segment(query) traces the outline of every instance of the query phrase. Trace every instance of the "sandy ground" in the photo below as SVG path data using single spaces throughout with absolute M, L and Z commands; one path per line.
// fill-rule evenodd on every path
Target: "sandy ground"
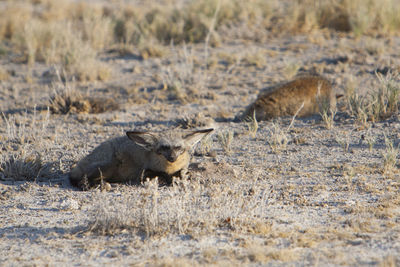
M 34 181 L 18 181 L 3 174 L 0 178 L 0 266 L 140 265 L 169 265 L 174 266 L 195 265 L 304 266 L 371 265 L 394 266 L 400 264 L 400 202 L 399 193 L 400 177 L 397 165 L 384 173 L 383 157 L 388 151 L 387 138 L 397 147 L 399 143 L 400 116 L 396 114 L 384 121 L 363 126 L 346 112 L 344 98 L 332 128 L 328 129 L 319 116 L 295 120 L 290 127 L 291 117 L 261 123 L 254 138 L 245 122 L 236 123 L 231 120 L 250 103 L 262 88 L 290 79 L 298 71 L 316 70 L 334 82 L 337 91 L 343 93 L 352 85 L 361 95 L 376 89 L 379 83 L 374 72 L 400 68 L 400 39 L 353 38 L 334 35 L 327 38 L 320 32 L 310 37 L 298 36 L 274 38 L 263 44 L 244 41 L 230 42 L 209 50 L 208 69 L 204 69 L 204 44 L 168 47 L 166 56 L 144 60 L 135 55 L 121 56 L 112 51 L 99 56 L 113 68 L 109 81 L 69 84 L 84 95 L 112 98 L 119 104 L 119 109 L 99 114 L 53 114 L 45 109 L 56 88 L 61 88 L 54 69 L 37 63 L 32 69 L 32 81 L 26 82 L 27 66 L 14 62 L 12 56 L 3 56 L 0 63 L 12 76 L 0 82 L 0 147 L 4 164 L 6 155 L 15 155 L 16 159 L 40 154 L 43 170 Z M 138 186 L 114 185 L 108 193 L 99 189 L 83 192 L 69 185 L 67 174 L 72 165 L 103 141 L 133 129 L 160 130 L 183 125 L 183 118 L 193 118 L 193 127 L 211 119 L 215 132 L 208 141 L 197 148 L 190 171 L 191 179 L 170 187 L 158 187 L 151 182 Z M 170 80 L 180 81 L 183 88 L 173 92 L 164 86 Z M 288 144 L 273 145 L 274 136 L 284 136 Z M 222 142 L 222 135 L 233 137 L 230 143 Z M 375 140 L 370 150 L 368 136 Z

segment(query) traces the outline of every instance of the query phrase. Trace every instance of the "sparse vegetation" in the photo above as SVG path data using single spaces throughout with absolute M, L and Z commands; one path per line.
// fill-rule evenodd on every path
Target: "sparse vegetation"
M 400 203 L 399 184 L 399 95 L 400 47 L 399 2 L 394 0 L 276 1 L 201 0 L 197 1 L 164 0 L 150 1 L 19 0 L 0 3 L 0 266 L 43 265 L 225 266 L 262 265 L 281 266 L 398 265 Z M 99 184 L 93 187 L 87 174 L 82 176 L 83 193 L 69 183 L 68 174 L 78 161 L 90 153 L 102 142 L 134 130 L 164 132 L 177 126 L 186 129 L 216 128 L 215 135 L 204 137 L 192 156 L 188 172 L 172 179 L 172 185 L 164 185 L 162 175 L 135 185 L 111 182 L 106 171 L 99 170 Z M 249 112 L 249 121 L 233 121 L 235 114 L 240 114 L 260 91 L 307 71 L 319 73 L 332 82 L 335 93 L 345 92 L 344 101 L 339 100 L 337 113 L 324 106 L 320 110 L 323 121 L 314 116 L 302 117 L 301 112 L 308 106 L 306 98 L 284 107 L 275 99 L 265 99 L 280 109 L 290 109 L 291 118 L 283 116 L 275 120 L 256 121 L 257 114 Z M 119 168 L 126 161 L 114 161 Z M 66 70 L 58 76 L 56 69 Z M 117 153 L 108 153 L 115 159 Z
M 397 16 L 400 6 L 396 0 L 385 0 L 382 5 L 376 1 L 341 1 L 337 2 L 305 0 L 300 3 L 287 4 L 276 1 L 267 3 L 259 0 L 244 2 L 240 1 L 206 0 L 174 5 L 164 5 L 134 6 L 126 4 L 114 5 L 93 5 L 64 0 L 55 5 L 51 1 L 33 2 L 27 0 L 18 2 L 7 2 L 1 13 L 0 41 L 10 40 L 20 52 L 24 53 L 25 59 L 30 65 L 37 61 L 43 61 L 49 64 L 60 64 L 80 80 L 108 79 L 110 72 L 109 67 L 96 59 L 96 54 L 107 48 L 140 46 L 139 54 L 145 59 L 151 56 L 160 56 L 164 54 L 160 44 L 202 42 L 213 45 L 217 44 L 221 38 L 219 32 L 233 24 L 244 23 L 248 29 L 255 31 L 259 27 L 278 33 L 290 32 L 299 33 L 308 33 L 318 29 L 328 28 L 338 31 L 353 32 L 357 35 L 378 33 L 395 34 L 400 31 L 400 20 Z M 249 64 L 254 64 L 258 67 L 265 65 L 265 57 L 256 54 L 245 57 Z M 286 74 L 292 76 L 298 69 L 297 64 L 288 64 Z
M 393 142 L 385 136 L 385 142 L 386 148 L 385 152 L 382 153 L 383 163 L 383 172 L 386 173 L 390 173 L 395 167 L 397 163 L 397 157 L 399 154 L 399 148 L 394 146 Z
M 51 164 L 44 163 L 40 155 L 38 154 L 25 154 L 30 153 L 25 150 L 20 151 L 22 152 L 16 154 L 8 155 L 3 154 L 0 158 L 0 180 L 23 181 L 39 181 L 43 177 L 48 178 L 51 174 Z
M 344 152 L 348 152 L 349 150 L 351 139 L 351 133 L 347 131 L 345 131 L 338 135 L 336 137 L 336 142 L 343 148 Z
M 226 130 L 227 131 L 219 132 L 218 135 L 218 140 L 221 145 L 221 146 L 226 153 L 229 154 L 232 152 L 231 149 L 232 142 L 234 138 L 233 133 L 232 131 Z
M 289 140 L 287 134 L 284 129 L 282 129 L 278 123 L 273 123 L 269 131 L 269 136 L 267 140 L 268 143 L 273 153 L 278 153 L 286 149 Z
M 247 123 L 248 130 L 252 138 L 256 138 L 256 136 L 258 128 L 258 123 L 256 117 L 255 111 L 254 109 L 252 117 L 249 117 L 246 121 L 246 125 Z
M 400 92 L 400 78 L 399 74 L 388 73 L 386 76 L 376 73 L 376 76 L 379 82 L 379 86 L 377 90 L 373 90 L 370 94 L 363 96 L 358 95 L 354 90 L 351 91 L 351 95 L 348 95 L 348 100 L 350 113 L 356 116 L 357 121 L 361 123 L 364 126 L 368 128 L 369 121 L 376 122 L 386 119 L 395 113 L 399 110 Z
M 371 151 L 372 153 L 373 147 L 375 145 L 376 141 L 376 137 L 372 134 L 371 133 L 369 129 L 365 137 L 365 141 L 367 142 L 369 149 L 370 153 Z
M 213 143 L 212 139 L 210 135 L 206 135 L 200 142 L 200 150 L 202 155 L 206 155 L 210 153 L 212 151 Z
M 48 106 L 49 106 L 52 113 L 61 114 L 93 113 L 101 113 L 106 111 L 110 111 L 118 109 L 118 105 L 113 99 L 100 97 L 93 97 L 85 96 L 79 91 L 76 88 L 74 81 L 70 82 L 63 82 L 59 74 L 58 77 L 58 82 L 53 83 L 53 95 L 50 97 Z
M 260 188 L 250 194 L 242 194 L 243 189 L 248 187 L 247 183 L 239 182 L 233 187 L 227 187 L 224 181 L 211 187 L 203 185 L 198 181 L 176 180 L 168 195 L 162 193 L 163 189 L 159 188 L 157 179 L 145 182 L 144 188 L 140 189 L 140 198 L 123 195 L 116 199 L 105 198 L 101 192 L 97 197 L 98 204 L 93 212 L 94 218 L 89 230 L 102 234 L 115 234 L 124 229 L 129 229 L 135 232 L 144 233 L 148 236 L 164 236 L 170 234 L 189 234 L 193 236 L 199 236 L 206 235 L 220 229 L 230 228 L 236 232 L 245 233 L 251 229 L 267 227 L 269 223 L 263 219 L 261 211 L 265 209 L 268 204 L 266 200 L 269 192 Z M 111 206 L 108 201 L 115 202 Z
M 323 108 L 321 113 L 320 114 L 324 123 L 325 123 L 325 126 L 328 130 L 333 128 L 334 124 L 334 120 L 336 113 L 336 111 L 333 111 L 327 108 Z

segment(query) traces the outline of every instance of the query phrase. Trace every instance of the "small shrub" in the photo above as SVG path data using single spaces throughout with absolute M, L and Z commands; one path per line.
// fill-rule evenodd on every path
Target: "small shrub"
M 59 76 L 59 82 L 54 85 L 54 94 L 50 97 L 49 102 L 49 106 L 52 113 L 59 114 L 66 114 L 89 113 L 102 113 L 102 112 L 115 110 L 119 108 L 119 106 L 114 99 L 97 97 L 93 97 L 83 96 L 75 87 L 73 83 L 63 83 Z
M 336 111 L 332 111 L 332 110 L 327 108 L 323 108 L 320 114 L 325 124 L 325 126 L 328 130 L 333 128 L 334 124 L 334 120 L 336 113 Z
M 162 66 L 162 71 L 161 75 L 163 82 L 164 86 L 167 90 L 169 94 L 169 98 L 172 100 L 178 100 L 183 103 L 196 99 L 196 95 L 204 88 L 206 80 L 206 76 L 205 72 L 201 69 L 195 67 L 194 58 L 195 60 L 193 53 L 184 46 L 183 49 L 175 54 L 176 59 L 176 63 L 171 66 Z
M 287 132 L 284 131 L 277 123 L 273 123 L 272 126 L 269 131 L 270 133 L 269 137 L 268 137 L 267 141 L 270 146 L 273 153 L 278 153 L 286 149 L 288 143 L 288 139 Z
M 389 173 L 395 168 L 397 161 L 397 157 L 399 154 L 399 148 L 394 147 L 392 140 L 391 142 L 385 135 L 385 141 L 386 149 L 384 153 L 382 153 L 383 161 L 383 172 L 385 173 Z
M 348 132 L 345 132 L 340 135 L 336 135 L 336 142 L 343 148 L 344 152 L 348 152 L 350 146 L 351 138 L 351 132 L 347 131 Z
M 223 131 L 225 132 L 220 132 L 218 135 L 218 139 L 224 151 L 229 154 L 231 151 L 231 146 L 233 139 L 233 132 L 231 131 Z
M 255 111 L 254 109 L 253 114 L 251 117 L 244 119 L 246 120 L 247 128 L 248 126 L 248 131 L 252 137 L 253 139 L 254 137 L 255 139 L 258 128 L 258 123 L 256 117 Z
M 399 74 L 394 74 L 389 72 L 386 76 L 379 73 L 375 73 L 380 83 L 379 89 L 371 95 L 371 104 L 369 110 L 370 116 L 372 121 L 378 121 L 383 120 L 389 117 L 393 114 L 397 112 L 399 108 L 400 84 L 400 78 Z
M 348 106 L 351 114 L 364 126 L 368 126 L 368 121 L 377 122 L 386 119 L 398 111 L 399 107 L 400 87 L 400 77 L 398 73 L 394 74 L 389 72 L 386 76 L 378 73 L 376 75 L 379 82 L 379 88 L 366 96 L 360 96 L 353 90 L 351 94 L 347 96 Z
M 43 162 L 39 154 L 27 154 L 26 151 L 19 152 L 21 153 L 10 155 L 4 155 L 0 160 L 0 178 L 4 180 L 23 181 L 35 181 L 41 178 L 45 177 L 49 177 L 51 173 L 51 164 L 47 164 Z
M 366 141 L 369 147 L 369 151 L 372 152 L 374 144 L 376 143 L 376 137 L 368 131 L 365 137 L 365 141 Z

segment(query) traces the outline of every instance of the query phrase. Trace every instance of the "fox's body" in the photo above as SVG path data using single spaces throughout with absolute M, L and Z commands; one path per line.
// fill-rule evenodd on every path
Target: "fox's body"
M 118 137 L 107 141 L 103 143 L 96 148 L 88 155 L 77 163 L 70 173 L 70 180 L 73 185 L 83 188 L 86 186 L 93 186 L 102 182 L 125 182 L 138 183 L 145 177 L 162 176 L 169 184 L 172 180 L 172 176 L 182 176 L 187 170 L 190 160 L 190 150 L 201 138 L 213 129 L 207 129 L 198 131 L 184 132 L 167 131 L 162 133 L 136 132 L 127 132 L 127 136 Z
M 298 118 L 320 113 L 325 108 L 333 110 L 336 106 L 336 96 L 333 91 L 331 83 L 328 80 L 321 76 L 313 75 L 307 75 L 305 76 L 301 76 L 289 82 L 277 85 L 266 89 L 259 94 L 255 102 L 248 106 L 243 115 L 243 120 L 247 117 L 252 117 L 254 112 L 257 120 L 266 120 L 283 116 L 292 116 L 297 113 Z

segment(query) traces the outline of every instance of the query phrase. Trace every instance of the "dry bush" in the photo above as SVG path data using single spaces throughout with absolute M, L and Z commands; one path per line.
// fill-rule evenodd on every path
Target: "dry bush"
M 42 157 L 38 154 L 33 153 L 29 153 L 25 150 L 23 150 L 18 153 L 8 154 L 9 155 L 3 154 L 0 158 L 0 180 L 25 181 L 36 181 L 41 179 L 50 177 L 52 173 L 52 164 L 43 162 Z
M 352 32 L 357 35 L 366 34 L 398 34 L 400 27 L 400 19 L 397 15 L 400 11 L 400 4 L 397 0 L 368 1 L 359 0 L 355 1 L 346 0 L 334 1 L 323 0 L 319 1 L 310 0 L 296 1 L 265 1 L 213 0 L 191 1 L 178 4 L 173 2 L 162 6 L 153 2 L 151 5 L 134 6 L 126 4 L 109 4 L 63 1 L 38 1 L 34 3 L 27 1 L 4 3 L 4 7 L 0 13 L 0 40 L 11 40 L 19 52 L 25 54 L 27 62 L 32 63 L 36 60 L 43 61 L 49 64 L 61 64 L 80 80 L 106 80 L 110 74 L 109 67 L 96 59 L 97 53 L 112 46 L 121 48 L 128 51 L 137 48 L 144 58 L 163 55 L 163 51 L 158 44 L 205 42 L 216 46 L 220 40 L 219 32 L 228 33 L 236 37 L 265 29 L 277 34 L 290 32 L 297 33 L 307 33 L 323 28 L 328 28 L 339 31 Z M 259 57 L 249 58 L 249 64 L 266 65 Z
M 245 119 L 249 134 L 250 134 L 252 138 L 256 138 L 256 136 L 259 126 L 256 117 L 256 113 L 254 109 L 252 116 L 249 116 L 246 118 Z
M 347 0 L 333 1 L 323 0 L 319 1 L 309 0 L 302 0 L 294 3 L 286 4 L 286 8 L 281 9 L 272 21 L 275 21 L 275 27 L 277 31 L 305 32 L 309 32 L 316 29 L 327 28 L 339 31 L 348 32 L 352 32 L 357 35 L 368 34 L 389 34 L 398 33 L 400 29 L 400 18 L 396 15 L 400 10 L 400 4 L 397 0 L 371 1 L 358 0 L 354 1 Z
M 32 5 L 27 5 L 23 3 L 13 3 L 9 1 L 6 6 L 7 7 L 0 10 L 0 41 L 7 39 L 14 39 L 15 35 L 20 33 L 24 30 L 24 25 L 29 22 L 33 15 L 32 12 Z
M 195 236 L 212 233 L 219 229 L 226 229 L 241 233 L 267 231 L 271 227 L 262 227 L 270 224 L 262 217 L 268 204 L 269 190 L 259 186 L 255 186 L 256 181 L 244 180 L 229 184 L 224 183 L 206 184 L 197 180 L 175 180 L 174 186 L 166 187 L 159 187 L 157 179 L 145 182 L 144 187 L 138 189 L 140 194 L 123 194 L 117 198 L 102 193 L 98 197 L 97 206 L 93 211 L 93 219 L 89 226 L 89 230 L 99 234 L 115 234 L 125 229 L 139 233 L 144 233 L 148 236 L 164 236 L 170 234 L 189 234 Z
M 84 97 L 77 91 L 68 91 L 61 93 L 57 93 L 51 97 L 49 105 L 52 113 L 59 114 L 66 114 L 89 113 L 101 113 L 118 109 L 118 105 L 113 99 L 107 98 L 100 98 Z
M 320 113 L 322 119 L 325 125 L 326 129 L 332 129 L 334 125 L 334 119 L 336 114 L 336 110 L 332 110 L 329 108 L 325 108 L 327 107 L 323 108 L 321 112 Z
M 379 86 L 377 90 L 375 90 L 364 96 L 358 95 L 353 89 L 346 97 L 350 114 L 356 117 L 357 120 L 364 126 L 368 127 L 368 121 L 375 122 L 385 120 L 394 114 L 399 111 L 400 91 L 400 75 L 397 73 L 393 73 L 389 72 L 386 76 L 376 73 L 377 78 L 379 82 Z
M 49 162 L 45 162 L 42 158 L 44 154 L 42 152 L 48 149 L 49 144 L 46 140 L 51 138 L 51 133 L 48 129 L 50 111 L 38 115 L 35 107 L 33 114 L 17 115 L 8 117 L 2 116 L 5 123 L 5 141 L 0 143 L 0 179 L 17 181 L 28 180 L 36 180 L 50 177 L 53 172 L 53 164 Z M 0 138 L 4 137 L 0 135 Z
M 400 75 L 398 74 L 389 73 L 385 76 L 376 72 L 376 75 L 379 81 L 380 85 L 377 91 L 371 94 L 371 105 L 369 111 L 372 121 L 377 121 L 385 119 L 389 117 L 398 111 L 399 107 L 400 95 Z
M 30 66 L 36 61 L 42 61 L 48 64 L 59 64 L 81 81 L 104 80 L 109 79 L 111 71 L 107 64 L 97 59 L 97 51 L 109 46 L 112 40 L 112 28 L 111 19 L 102 17 L 94 8 L 85 8 L 83 13 L 78 16 L 77 8 L 74 9 L 71 4 L 60 10 L 50 2 L 41 9 L 34 6 L 29 9 L 24 16 L 16 14 L 23 17 L 29 17 L 29 19 L 22 20 L 15 26 L 7 26 L 12 33 L 4 33 L 4 37 L 8 37 L 12 42 L 16 48 L 24 54 L 27 62 Z M 52 12 L 58 13 L 64 13 L 61 17 L 47 15 Z M 12 13 L 14 4 L 6 5 Z M 68 16 L 71 11 L 72 15 Z
M 121 43 L 146 46 L 148 42 L 156 40 L 163 44 L 189 42 L 204 42 L 207 36 L 213 23 L 216 31 L 211 34 L 211 45 L 219 40 L 218 31 L 224 27 L 230 29 L 238 25 L 244 25 L 251 30 L 262 28 L 268 29 L 276 33 L 293 32 L 310 32 L 316 29 L 329 28 L 340 31 L 352 32 L 356 34 L 375 33 L 398 33 L 400 28 L 400 19 L 397 15 L 400 10 L 400 4 L 397 0 L 369 1 L 358 0 L 354 1 L 347 0 L 333 1 L 324 0 L 316 1 L 312 0 L 292 1 L 267 1 L 255 0 L 251 1 L 227 0 L 204 0 L 200 1 L 191 1 L 178 4 L 173 1 L 166 5 L 157 4 L 133 6 L 128 4 L 91 4 L 79 2 L 63 1 L 40 1 L 34 4 L 29 1 L 23 1 L 19 3 L 7 2 L 1 14 L 0 39 L 11 39 L 21 34 L 32 19 L 36 19 L 49 25 L 68 21 L 73 24 L 75 33 L 96 50 L 100 50 L 112 44 Z
M 193 51 L 184 46 L 182 50 L 176 51 L 174 53 L 174 64 L 170 65 L 161 65 L 162 71 L 161 75 L 165 89 L 168 94 L 168 98 L 172 100 L 177 100 L 183 103 L 192 102 L 201 97 L 199 94 L 206 85 L 207 75 L 206 70 L 200 67 L 195 64 L 195 57 Z
M 288 139 L 288 132 L 283 129 L 282 129 L 280 125 L 274 122 L 269 130 L 269 137 L 268 135 L 267 141 L 270 146 L 273 153 L 278 153 L 282 151 L 286 150 L 287 145 L 289 140 Z
M 147 59 L 151 57 L 162 57 L 167 53 L 165 47 L 158 44 L 149 44 L 147 45 L 143 45 L 143 46 L 139 48 L 139 52 L 140 56 L 144 59 Z
M 389 173 L 395 168 L 397 161 L 397 157 L 399 154 L 399 148 L 394 146 L 393 142 L 390 140 L 385 136 L 385 143 L 386 149 L 383 153 L 382 151 L 383 165 L 383 173 Z
M 190 116 L 183 116 L 183 117 L 176 120 L 176 124 L 180 127 L 184 129 L 199 128 L 212 128 L 214 123 L 214 119 L 209 116 L 205 116 L 204 114 L 200 112 Z
M 223 132 L 221 132 L 219 133 L 217 137 L 218 137 L 218 140 L 221 145 L 221 146 L 226 153 L 229 154 L 232 152 L 231 148 L 234 137 L 233 131 L 227 130 Z
M 53 95 L 50 97 L 48 105 L 52 113 L 59 114 L 66 114 L 89 113 L 100 113 L 108 111 L 113 111 L 119 108 L 118 102 L 117 104 L 114 99 L 110 98 L 96 97 L 91 97 L 83 95 L 80 91 L 76 89 L 74 82 L 62 82 L 59 75 L 59 81 L 53 84 Z

